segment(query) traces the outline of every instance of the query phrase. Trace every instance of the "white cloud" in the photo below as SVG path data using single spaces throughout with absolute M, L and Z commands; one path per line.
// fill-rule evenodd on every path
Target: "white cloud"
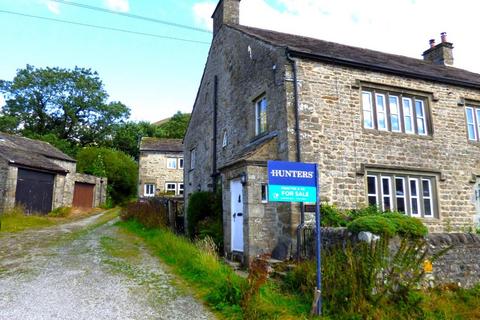
M 476 57 L 477 47 L 476 38 L 477 5 L 474 1 L 464 0 L 457 0 L 453 6 L 449 0 L 424 0 L 420 1 L 408 0 L 387 1 L 383 0 L 276 0 L 277 6 L 269 5 L 273 1 L 261 0 L 241 0 L 240 24 L 284 32 L 297 34 L 350 45 L 419 58 L 424 50 L 428 49 L 428 40 L 434 38 L 439 42 L 440 32 L 448 32 L 448 38 L 454 45 L 455 66 L 480 73 L 480 60 Z M 208 0 L 197 3 L 193 8 L 197 23 L 211 28 L 211 15 L 217 1 Z M 211 11 L 206 10 L 210 5 Z
M 129 1 L 127 0 L 104 0 L 105 4 L 109 9 L 121 12 L 128 12 L 129 10 Z
M 198 3 L 194 4 L 193 9 L 195 20 L 196 23 L 206 28 L 211 30 L 213 29 L 212 25 L 212 21 L 211 17 L 216 6 L 216 2 L 200 2 L 202 3 Z
M 51 1 L 47 1 L 46 4 L 48 10 L 53 13 L 57 15 L 61 14 L 60 13 L 60 8 L 59 3 Z

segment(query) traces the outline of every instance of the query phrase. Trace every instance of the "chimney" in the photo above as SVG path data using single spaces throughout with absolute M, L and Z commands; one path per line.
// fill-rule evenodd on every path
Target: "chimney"
M 452 66 L 454 61 L 452 52 L 453 50 L 453 44 L 447 41 L 447 36 L 446 32 L 441 32 L 441 43 L 435 45 L 435 40 L 431 39 L 429 42 L 430 48 L 423 53 L 423 57 L 425 61 L 428 61 L 438 65 L 445 65 Z
M 240 0 L 220 0 L 212 16 L 213 20 L 213 37 L 215 37 L 218 32 L 223 24 L 239 24 L 239 14 Z

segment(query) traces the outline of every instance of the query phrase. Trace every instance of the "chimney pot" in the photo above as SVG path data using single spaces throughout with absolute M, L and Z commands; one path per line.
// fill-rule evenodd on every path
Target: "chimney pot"
M 227 24 L 238 25 L 239 23 L 240 0 L 219 0 L 216 8 L 212 16 L 213 20 L 213 37 L 215 37 L 218 32 L 223 24 Z
M 430 48 L 436 47 L 435 46 L 435 39 L 430 39 L 429 42 Z
M 441 35 L 441 42 L 443 43 L 447 42 L 447 34 L 446 32 L 442 32 Z

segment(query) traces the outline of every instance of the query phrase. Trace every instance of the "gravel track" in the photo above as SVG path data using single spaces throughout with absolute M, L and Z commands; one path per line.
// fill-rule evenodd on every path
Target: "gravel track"
M 69 238 L 68 235 L 83 230 L 95 223 L 98 215 L 75 222 L 50 228 L 13 234 L 0 235 L 0 320 L 33 319 L 214 319 L 213 315 L 207 311 L 203 305 L 175 285 L 176 280 L 142 244 L 135 236 L 125 233 L 114 225 L 114 220 L 74 237 Z

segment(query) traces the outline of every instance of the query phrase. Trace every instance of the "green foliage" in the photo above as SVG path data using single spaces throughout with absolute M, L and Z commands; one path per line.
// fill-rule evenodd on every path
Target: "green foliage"
M 122 152 L 106 148 L 87 147 L 80 150 L 77 155 L 77 172 L 84 173 L 100 176 L 106 176 L 108 179 L 108 195 L 114 204 L 118 204 L 126 201 L 136 196 L 137 186 L 137 176 L 138 170 L 136 162 L 129 156 Z
M 105 146 L 113 148 L 119 150 L 128 154 L 134 158 L 138 160 L 139 154 L 139 142 L 142 137 L 151 137 L 155 136 L 156 128 L 154 125 L 148 122 L 133 122 L 132 121 L 118 124 L 114 127 L 114 131 L 113 138 L 109 141 L 105 142 Z
M 223 251 L 223 221 L 222 217 L 223 213 L 222 206 L 221 190 L 218 188 L 216 193 L 203 191 L 193 193 L 189 199 L 187 211 L 188 229 L 188 235 L 193 239 L 197 237 L 203 238 L 207 236 L 211 237 L 215 242 L 220 251 Z
M 136 202 L 128 203 L 122 210 L 120 216 L 122 220 L 127 221 L 132 219 L 136 220 L 148 228 L 164 228 L 168 226 L 168 209 L 166 205 L 159 199 L 150 199 L 140 202 Z
M 0 126 L 8 132 L 20 133 L 26 136 L 36 135 L 41 136 L 51 134 L 59 139 L 64 140 L 76 145 L 84 146 L 103 141 L 112 134 L 113 125 L 125 120 L 129 115 L 130 111 L 127 107 L 119 102 L 107 102 L 108 96 L 97 73 L 87 69 L 76 67 L 72 70 L 55 67 L 56 68 L 36 68 L 28 64 L 25 69 L 18 69 L 16 75 L 12 81 L 0 80 L 0 92 L 4 94 L 6 102 L 0 114 Z
M 353 220 L 360 217 L 367 216 L 379 215 L 383 213 L 378 206 L 372 205 L 370 205 L 370 206 L 358 209 L 353 209 L 348 211 L 348 216 Z
M 407 216 L 399 213 L 385 213 L 381 215 L 361 216 L 348 224 L 348 229 L 353 232 L 357 233 L 363 231 L 368 231 L 378 235 L 392 236 L 397 235 L 414 238 L 423 237 L 428 233 L 428 229 L 424 226 L 420 220 L 416 218 Z
M 320 208 L 321 220 L 321 226 L 324 227 L 343 227 L 347 225 L 347 223 L 346 219 L 347 219 L 346 215 L 333 205 L 326 204 L 322 204 Z
M 182 139 L 185 135 L 188 125 L 190 118 L 190 114 L 182 113 L 179 110 L 175 115 L 166 122 L 158 126 L 155 133 L 155 137 L 164 138 L 177 138 Z
M 50 133 L 41 135 L 39 134 L 33 133 L 29 133 L 24 136 L 33 139 L 48 142 L 48 143 L 57 148 L 66 154 L 74 158 L 75 158 L 79 148 L 76 144 L 64 139 L 60 139 L 57 135 Z
M 53 210 L 49 213 L 48 214 L 49 217 L 67 217 L 72 212 L 72 208 L 70 207 L 59 207 Z

